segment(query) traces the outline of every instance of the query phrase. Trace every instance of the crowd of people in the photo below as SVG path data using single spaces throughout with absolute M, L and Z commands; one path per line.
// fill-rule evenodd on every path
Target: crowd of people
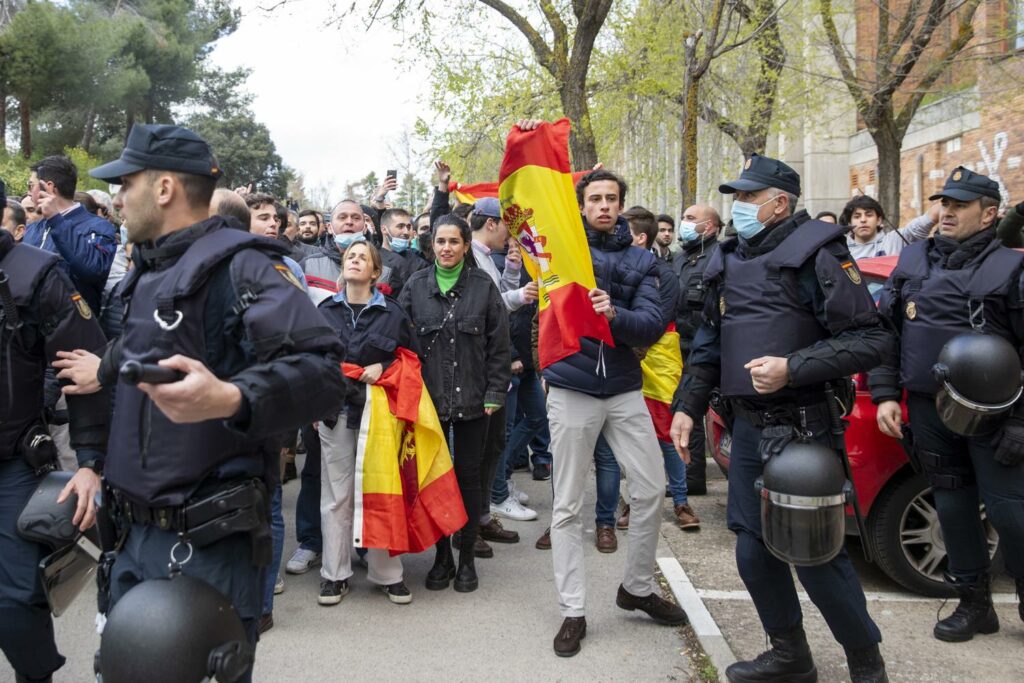
M 266 513 L 258 527 L 218 538 L 182 568 L 221 590 L 234 604 L 252 646 L 273 624 L 273 596 L 285 589 L 284 575 L 320 570 L 319 605 L 338 605 L 348 592 L 356 562 L 392 604 L 409 604 L 414 596 L 400 556 L 353 542 L 358 480 L 356 456 L 368 386 L 378 381 L 404 348 L 419 356 L 423 380 L 448 440 L 467 524 L 437 541 L 432 569 L 417 580 L 430 590 L 475 591 L 483 579 L 475 559 L 500 556 L 493 545 L 521 542 L 501 520 L 535 521 L 540 515 L 512 474 L 520 469 L 551 485 L 551 525 L 535 539 L 536 549 L 551 551 L 562 623 L 552 645 L 558 656 L 575 656 L 586 633 L 583 546 L 583 490 L 596 472 L 595 546 L 603 554 L 618 551 L 617 531 L 629 534 L 626 567 L 615 603 L 667 625 L 686 624 L 687 615 L 654 585 L 655 552 L 666 497 L 681 531 L 700 530 L 698 497 L 708 492 L 704 416 L 715 393 L 731 402 L 733 450 L 729 482 L 729 528 L 737 534 L 737 565 L 773 646 L 766 654 L 727 671 L 730 681 L 816 681 L 790 568 L 765 548 L 754 481 L 765 466 L 763 432 L 800 414 L 802 432 L 829 441 L 821 399 L 824 383 L 870 370 L 883 433 L 902 437 L 900 397 L 906 385 L 923 468 L 932 479 L 950 558 L 948 577 L 962 598 L 955 613 L 936 627 L 936 637 L 955 641 L 994 631 L 987 552 L 976 552 L 978 523 L 959 519 L 982 499 L 1003 539 L 1007 568 L 1024 595 L 1024 469 L 1024 417 L 1010 417 L 1001 438 L 953 435 L 934 415 L 934 387 L 912 374 L 936 361 L 899 344 L 899 336 L 929 321 L 950 332 L 969 331 L 974 323 L 930 312 L 930 278 L 909 271 L 888 283 L 880 310 L 859 277 L 855 259 L 900 254 L 934 273 L 953 273 L 940 292 L 947 302 L 962 294 L 984 307 L 992 331 L 1021 346 L 1020 301 L 1020 260 L 1005 256 L 987 289 L 960 275 L 1006 245 L 1020 246 L 1024 203 L 998 220 L 998 186 L 986 177 L 958 168 L 928 211 L 905 226 L 888 230 L 882 205 L 869 196 L 854 197 L 839 214 L 799 211 L 800 176 L 782 162 L 755 154 L 721 192 L 735 197 L 728 225 L 710 204 L 690 205 L 678 219 L 627 203 L 627 181 L 601 166 L 583 175 L 574 187 L 597 286 L 587 294 L 594 313 L 607 319 L 615 346 L 583 337 L 579 351 L 542 368 L 537 357 L 539 284 L 531 278 L 496 197 L 452 205 L 449 165 L 438 161 L 430 207 L 399 207 L 388 201 L 398 182 L 390 175 L 370 197 L 297 210 L 256 188 L 216 188 L 217 161 L 204 141 L 177 126 L 136 126 L 122 158 L 90 173 L 120 187 L 114 198 L 102 191 L 77 192 L 78 170 L 67 157 L 48 157 L 33 165 L 29 192 L 3 207 L 3 254 L 31 247 L 53 255 L 51 280 L 74 304 L 61 314 L 98 328 L 46 342 L 43 412 L 59 446 L 61 467 L 76 473 L 65 492 L 79 495 L 75 524 L 91 524 L 100 473 L 121 517 L 119 550 L 107 578 L 111 606 L 138 582 L 164 574 L 172 543 L 196 532 L 177 513 L 226 494 Z M 821 566 L 797 568 L 797 575 L 848 654 L 853 681 L 887 681 L 876 627 L 845 551 Z M 0 641 L 21 682 L 45 680 L 63 663 L 49 636 L 35 637 L 49 619 L 31 579 L 22 579 L 18 594 L 0 586 L 4 609 L 24 633 Z M 676 398 L 664 416 L 652 411 L 644 393 L 648 350 L 668 337 L 674 342 Z M 126 383 L 117 372 L 128 359 L 172 369 L 178 381 Z M 299 488 L 293 519 L 298 546 L 286 554 L 282 486 L 293 479 Z M 82 426 L 88 396 L 103 396 L 103 442 Z M 26 555 L 33 571 L 39 555 L 4 535 L 0 564 Z M 358 381 L 341 377 L 342 361 L 362 367 Z M 44 336 L 63 330 L 57 318 L 39 322 Z M 18 392 L 36 378 L 18 375 Z

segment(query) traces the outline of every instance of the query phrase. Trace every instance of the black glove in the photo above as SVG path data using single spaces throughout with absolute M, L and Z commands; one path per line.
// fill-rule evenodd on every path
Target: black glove
M 759 447 L 762 462 L 766 462 L 772 457 L 779 455 L 785 447 L 795 439 L 797 435 L 793 427 L 789 425 L 775 425 L 764 427 L 761 431 L 761 436 Z
M 996 448 L 994 459 L 999 463 L 1006 466 L 1016 466 L 1024 462 L 1024 418 L 1012 417 L 1005 421 L 1001 434 L 997 435 L 995 442 Z

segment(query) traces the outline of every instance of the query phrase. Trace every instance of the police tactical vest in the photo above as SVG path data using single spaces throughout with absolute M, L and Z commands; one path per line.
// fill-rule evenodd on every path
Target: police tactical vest
M 701 313 L 703 309 L 708 287 L 704 280 L 705 272 L 713 256 L 718 250 L 718 242 L 710 242 L 703 250 L 697 249 L 691 254 L 684 251 L 676 255 L 672 265 L 678 277 L 680 289 L 679 308 L 677 319 L 677 330 L 680 336 L 680 344 L 686 354 L 701 322 Z
M 17 332 L 6 330 L 6 315 L 0 316 L 0 389 L 0 459 L 14 458 L 17 439 L 29 425 L 42 419 L 44 396 L 44 375 L 47 364 L 44 347 L 47 325 L 56 325 L 58 321 L 38 321 L 38 311 L 31 310 L 36 291 L 47 274 L 60 261 L 56 255 L 27 245 L 14 245 L 0 260 L 0 268 L 6 273 L 21 325 Z
M 901 350 L 901 382 L 908 391 L 935 394 L 939 387 L 931 371 L 943 346 L 954 336 L 974 329 L 1003 337 L 1016 346 L 1017 342 L 1011 327 L 1007 307 L 1007 295 L 1015 284 L 1024 258 L 1024 254 L 1004 247 L 995 239 L 970 265 L 958 270 L 948 270 L 931 263 L 927 253 L 931 240 L 911 244 L 905 248 L 891 277 L 899 286 L 902 323 Z
M 751 360 L 763 356 L 782 357 L 829 337 L 829 333 L 818 321 L 814 313 L 800 299 L 797 270 L 815 256 L 819 249 L 843 234 L 844 228 L 812 219 L 802 224 L 770 252 L 745 260 L 735 252 L 737 241 L 723 244 L 712 258 L 705 273 L 708 282 L 720 277 L 719 294 L 721 357 L 721 392 L 728 397 L 756 397 L 749 371 L 742 367 Z
M 218 277 L 234 254 L 252 247 L 273 255 L 286 255 L 287 246 L 225 226 L 196 239 L 172 266 L 159 270 L 133 270 L 124 286 L 125 315 L 120 363 L 131 360 L 152 364 L 176 354 L 204 361 L 222 379 L 250 364 L 239 351 L 239 344 L 214 349 L 231 331 L 207 328 L 223 325 L 233 306 L 240 311 L 248 297 L 258 297 L 259 291 L 242 292 L 226 297 L 231 303 L 209 313 L 207 306 L 218 306 L 233 278 Z M 220 419 L 191 424 L 173 424 L 138 387 L 119 380 L 116 390 L 115 406 L 105 470 L 107 482 L 137 503 L 152 506 L 180 505 L 218 467 L 235 460 L 242 469 L 239 475 L 258 476 L 263 472 L 262 457 L 266 442 L 248 439 L 228 429 Z

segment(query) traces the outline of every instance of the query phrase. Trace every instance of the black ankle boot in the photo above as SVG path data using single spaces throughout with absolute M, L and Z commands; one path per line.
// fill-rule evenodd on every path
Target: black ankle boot
M 726 678 L 732 683 L 816 683 L 817 673 L 802 626 L 797 627 L 788 631 L 770 634 L 771 649 L 757 656 L 754 660 L 734 663 L 726 669 Z
M 457 575 L 449 537 L 443 537 L 436 545 L 435 561 L 426 578 L 425 585 L 428 590 L 442 590 L 447 589 L 449 582 Z
M 991 634 L 999 631 L 999 621 L 992 602 L 989 575 L 985 574 L 970 582 L 953 577 L 947 574 L 945 578 L 956 590 L 959 597 L 959 604 L 951 615 L 936 624 L 933 631 L 935 638 L 948 642 L 963 642 L 971 640 L 976 633 Z
M 475 591 L 478 587 L 478 579 L 475 570 L 474 557 L 472 551 L 460 553 L 459 565 L 454 582 L 454 591 L 466 593 Z
M 881 655 L 877 644 L 866 648 L 855 650 L 846 650 L 847 659 L 852 683 L 888 683 L 884 660 Z

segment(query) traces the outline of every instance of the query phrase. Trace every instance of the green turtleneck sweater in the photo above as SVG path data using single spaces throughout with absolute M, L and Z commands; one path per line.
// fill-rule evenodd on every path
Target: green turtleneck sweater
M 464 261 L 460 261 L 454 268 L 445 268 L 435 261 L 435 275 L 440 291 L 445 295 L 455 285 L 460 276 L 464 266 Z

